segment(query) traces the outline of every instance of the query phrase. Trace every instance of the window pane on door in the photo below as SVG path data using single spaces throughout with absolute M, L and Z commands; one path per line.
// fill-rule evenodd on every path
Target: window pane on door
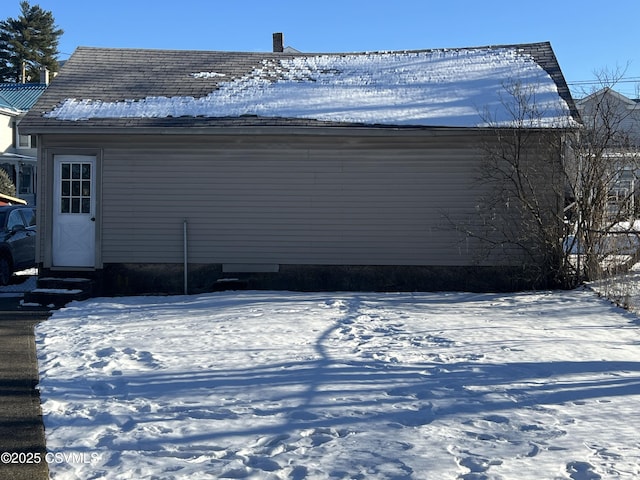
M 89 163 L 61 163 L 60 207 L 61 213 L 91 214 L 91 169 L 92 165 Z

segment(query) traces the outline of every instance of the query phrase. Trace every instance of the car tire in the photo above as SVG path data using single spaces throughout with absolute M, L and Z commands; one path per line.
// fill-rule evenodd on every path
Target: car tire
M 0 255 L 0 285 L 4 286 L 9 283 L 12 275 L 12 263 L 5 253 L 4 255 Z

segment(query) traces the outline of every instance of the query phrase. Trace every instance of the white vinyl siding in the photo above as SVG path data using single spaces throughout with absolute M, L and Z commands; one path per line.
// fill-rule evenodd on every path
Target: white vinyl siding
M 234 136 L 94 137 L 83 142 L 102 148 L 102 195 L 99 221 L 102 234 L 100 249 L 103 263 L 180 263 L 183 259 L 183 220 L 188 221 L 189 261 L 193 263 L 239 264 L 397 265 L 473 265 L 478 258 L 469 241 L 453 230 L 445 215 L 472 215 L 479 198 L 476 179 L 481 154 L 477 140 L 454 133 L 451 137 L 444 135 L 416 137 L 263 136 L 243 137 Z
M 157 151 L 105 150 L 103 213 L 103 262 L 179 262 L 182 257 L 182 222 L 186 218 L 189 228 L 189 260 L 195 263 L 355 264 L 384 265 L 459 263 L 464 260 L 452 248 L 451 233 L 442 230 L 441 210 L 454 207 L 453 189 L 464 196 L 468 189 L 468 163 L 460 163 L 454 152 L 446 152 L 446 158 L 429 160 L 428 152 L 418 149 L 399 153 L 396 149 L 342 149 L 332 146 L 309 148 L 234 147 L 203 151 Z

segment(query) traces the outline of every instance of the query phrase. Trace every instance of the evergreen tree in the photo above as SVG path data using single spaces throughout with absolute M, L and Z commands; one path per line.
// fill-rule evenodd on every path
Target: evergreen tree
M 11 178 L 7 172 L 2 168 L 0 168 L 0 193 L 11 196 L 16 197 L 16 188 Z
M 23 62 L 25 66 L 26 81 L 36 83 L 40 81 L 40 69 L 46 66 L 51 73 L 58 72 L 59 66 L 57 60 L 59 39 L 64 30 L 57 28 L 52 12 L 43 10 L 39 5 L 31 6 L 27 0 L 20 3 L 21 15 L 16 19 L 10 18 L 0 22 L 0 82 L 18 83 L 22 81 Z

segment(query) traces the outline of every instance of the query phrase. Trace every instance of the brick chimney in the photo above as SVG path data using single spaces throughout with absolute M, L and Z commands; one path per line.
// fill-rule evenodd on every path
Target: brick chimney
M 283 33 L 279 32 L 277 33 L 273 33 L 273 52 L 278 53 L 280 53 L 284 51 L 283 38 Z

